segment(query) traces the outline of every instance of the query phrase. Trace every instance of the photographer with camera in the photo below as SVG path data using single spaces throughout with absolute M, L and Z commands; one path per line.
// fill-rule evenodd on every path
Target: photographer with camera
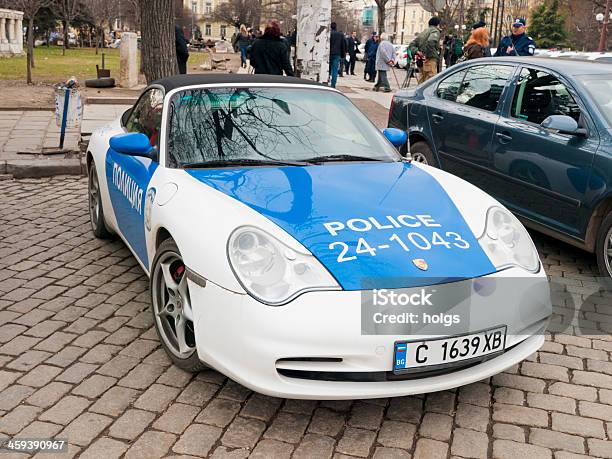
M 419 76 L 418 80 L 419 84 L 429 79 L 438 73 L 438 62 L 440 58 L 440 17 L 434 16 L 429 21 L 429 27 L 415 38 L 410 44 L 409 47 L 412 55 L 415 56 L 416 65 L 419 70 Z

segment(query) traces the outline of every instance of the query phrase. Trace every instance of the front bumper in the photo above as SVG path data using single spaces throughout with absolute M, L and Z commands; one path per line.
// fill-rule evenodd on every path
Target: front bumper
M 390 335 L 363 335 L 361 320 L 362 291 L 329 291 L 305 293 L 285 306 L 273 307 L 262 304 L 247 295 L 231 292 L 209 282 L 204 288 L 190 281 L 197 349 L 200 359 L 246 387 L 271 396 L 308 399 L 345 399 L 390 397 L 444 390 L 485 379 L 521 361 L 539 349 L 544 341 L 544 332 L 552 311 L 547 280 L 544 272 L 526 276 L 524 270 L 510 269 L 485 277 L 503 282 L 520 276 L 528 278 L 529 288 L 510 295 L 505 292 L 482 295 L 474 294 L 470 302 L 471 319 L 469 328 L 473 331 L 503 325 L 507 326 L 506 351 L 501 355 L 441 372 L 398 378 L 391 373 L 395 340 L 421 340 L 428 336 Z M 330 374 L 340 375 L 330 379 Z

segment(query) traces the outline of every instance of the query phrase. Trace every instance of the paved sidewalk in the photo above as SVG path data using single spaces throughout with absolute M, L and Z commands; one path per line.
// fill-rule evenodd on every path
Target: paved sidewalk
M 69 152 L 66 154 L 42 155 L 43 148 L 59 148 L 60 128 L 56 125 L 54 111 L 0 111 L 0 174 L 11 174 L 17 177 L 53 175 L 58 173 L 63 174 L 79 174 L 81 170 L 78 155 L 79 130 L 74 128 L 67 129 L 63 148 Z
M 572 309 L 573 300 L 592 294 L 590 281 L 596 269 L 592 256 L 536 233 L 532 233 L 548 274 L 563 289 L 554 293 L 555 318 L 576 319 L 576 324 L 608 331 L 585 335 L 576 327 L 550 333 L 544 346 L 525 361 L 494 377 L 455 390 L 391 399 L 343 401 L 296 401 L 258 395 L 212 370 L 190 375 L 173 366 L 160 346 L 149 307 L 148 280 L 121 240 L 101 241 L 92 237 L 88 216 L 86 179 L 56 177 L 52 179 L 0 181 L 0 437 L 36 437 L 67 438 L 70 445 L 68 454 L 35 456 L 42 458 L 154 458 L 180 455 L 184 457 L 313 459 L 386 458 L 426 459 L 447 458 L 551 459 L 612 458 L 612 299 L 606 293 L 581 310 Z M 16 459 L 26 455 L 5 455 Z

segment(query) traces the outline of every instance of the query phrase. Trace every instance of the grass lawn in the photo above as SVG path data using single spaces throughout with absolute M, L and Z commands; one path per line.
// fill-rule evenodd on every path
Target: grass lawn
M 94 48 L 71 48 L 66 50 L 66 55 L 62 57 L 62 48 L 55 46 L 48 47 L 41 46 L 34 49 L 34 57 L 35 67 L 33 71 L 33 81 L 41 83 L 58 83 L 66 80 L 72 76 L 76 77 L 80 84 L 84 85 L 85 79 L 96 78 L 96 64 L 101 65 L 101 52 L 105 52 L 105 68 L 111 69 L 111 76 L 118 80 L 119 74 L 119 49 L 108 49 L 100 50 L 97 56 Z M 0 59 L 0 80 L 26 80 L 26 60 L 25 56 Z M 198 65 L 203 62 L 203 53 L 192 52 L 189 59 L 189 66 Z
M 85 79 L 96 77 L 96 64 L 101 65 L 101 49 L 96 56 L 94 48 L 71 48 L 66 50 L 66 55 L 62 57 L 62 48 L 55 46 L 48 47 L 41 46 L 34 49 L 34 57 L 33 82 L 58 83 L 66 80 L 72 76 L 76 77 L 80 84 L 84 84 Z M 0 79 L 9 80 L 26 80 L 26 55 L 20 57 L 5 58 L 0 60 Z M 105 67 L 111 70 L 111 76 L 118 77 L 119 71 L 119 49 L 104 49 L 105 57 Z

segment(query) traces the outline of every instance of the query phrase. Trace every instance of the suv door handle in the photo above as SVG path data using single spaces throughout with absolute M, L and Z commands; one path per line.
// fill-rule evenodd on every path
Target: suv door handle
M 444 116 L 438 113 L 434 113 L 433 115 L 432 113 L 432 118 L 434 122 L 434 123 L 438 123 L 442 121 L 444 118 Z
M 512 136 L 506 133 L 500 132 L 501 133 L 496 133 L 496 135 L 501 143 L 507 143 L 511 141 L 512 141 Z

